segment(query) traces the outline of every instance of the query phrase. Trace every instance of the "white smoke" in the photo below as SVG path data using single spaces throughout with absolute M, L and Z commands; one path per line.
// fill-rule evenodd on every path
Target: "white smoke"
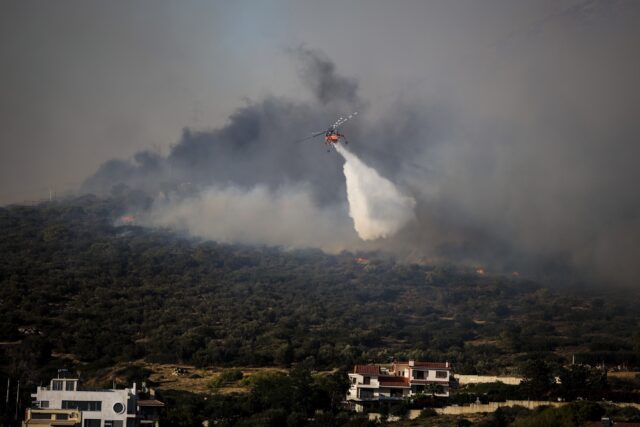
M 376 170 L 366 165 L 355 155 L 337 143 L 336 150 L 341 154 L 345 161 L 343 170 L 346 180 L 347 196 L 349 204 L 349 214 L 353 220 L 355 229 L 361 239 L 366 240 L 371 240 L 388 237 L 393 235 L 414 218 L 415 200 L 411 197 L 403 195 L 392 182 L 378 174 Z
M 363 241 L 389 237 L 396 233 L 414 217 L 415 200 L 402 194 L 393 184 L 344 148 L 335 146 L 345 160 L 344 171 L 346 182 L 348 207 L 343 203 L 320 207 L 314 202 L 309 189 L 303 185 L 283 186 L 276 190 L 259 185 L 249 189 L 234 186 L 212 187 L 187 197 L 176 194 L 163 195 L 157 198 L 147 217 L 140 220 L 150 225 L 173 228 L 191 235 L 212 239 L 220 242 L 276 245 L 290 248 L 301 247 L 317 247 L 329 252 L 338 252 L 342 250 L 363 248 Z
M 336 205 L 319 207 L 314 203 L 308 190 L 303 186 L 286 186 L 274 191 L 262 186 L 246 189 L 230 186 L 225 188 L 213 187 L 190 197 L 161 197 L 156 200 L 150 214 L 145 221 L 151 225 L 173 228 L 191 235 L 203 237 L 227 243 L 261 244 L 283 246 L 287 248 L 317 247 L 329 252 L 338 252 L 358 245 L 358 238 L 352 228 L 344 205 Z

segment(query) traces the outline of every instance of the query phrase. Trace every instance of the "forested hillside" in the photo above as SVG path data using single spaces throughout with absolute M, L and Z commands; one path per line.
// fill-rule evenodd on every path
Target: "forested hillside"
M 123 200 L 88 196 L 67 201 L 0 208 L 0 364 L 6 372 L 36 379 L 41 369 L 82 363 L 88 369 L 143 358 L 149 361 L 236 366 L 285 366 L 302 361 L 316 368 L 347 367 L 357 362 L 387 362 L 394 357 L 452 361 L 457 372 L 500 373 L 536 356 L 558 364 L 574 355 L 579 362 L 638 365 L 638 294 L 627 290 L 606 289 L 547 288 L 522 278 L 480 275 L 473 269 L 451 266 L 411 265 L 373 254 L 343 253 L 334 257 L 315 250 L 286 251 L 275 248 L 226 245 L 180 238 L 169 232 L 118 224 L 117 219 L 125 213 Z

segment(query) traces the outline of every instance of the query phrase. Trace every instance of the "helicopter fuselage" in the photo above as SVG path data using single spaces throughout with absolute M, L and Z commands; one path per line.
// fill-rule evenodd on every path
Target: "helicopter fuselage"
M 341 138 L 347 143 L 345 136 L 332 129 L 329 129 L 325 134 L 325 142 L 328 144 L 332 144 L 330 143 L 337 144 L 340 140 Z

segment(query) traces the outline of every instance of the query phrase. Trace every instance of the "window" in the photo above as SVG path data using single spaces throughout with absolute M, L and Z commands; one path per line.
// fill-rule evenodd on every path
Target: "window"
M 402 397 L 403 395 L 403 390 L 401 389 L 390 389 L 390 397 Z
M 59 380 L 53 380 L 52 383 L 52 390 L 56 390 L 59 391 L 63 390 L 63 381 Z
M 119 402 L 118 402 L 113 405 L 113 411 L 118 414 L 122 414 L 124 412 L 124 408 L 125 409 L 123 404 Z
M 425 386 L 423 385 L 414 385 L 411 387 L 412 393 L 416 394 L 423 393 L 425 388 Z
M 65 387 L 66 386 L 65 390 L 68 391 L 74 391 L 75 389 L 75 382 L 73 381 L 66 381 Z
M 32 412 L 31 414 L 31 418 L 34 419 L 50 419 L 52 418 L 52 414 L 50 413 Z
M 369 385 L 370 383 L 370 377 L 366 376 L 364 376 L 363 379 L 363 384 L 365 385 Z
M 436 371 L 436 378 L 447 378 L 448 376 L 448 372 L 446 371 Z
M 101 420 L 99 419 L 85 419 L 84 422 L 84 427 L 101 427 Z
M 356 377 L 352 377 L 352 384 L 356 384 L 357 380 L 357 379 Z
M 425 372 L 421 370 L 414 370 L 413 369 L 412 374 L 413 379 L 424 379 L 425 377 Z
M 101 411 L 101 401 L 76 401 L 62 400 L 62 409 L 77 409 L 83 411 Z
M 39 406 L 41 408 L 49 408 L 49 401 L 40 401 Z
M 69 419 L 69 415 L 67 414 L 56 414 L 55 418 L 57 419 L 55 420 L 67 420 Z
M 364 399 L 369 399 L 373 398 L 373 390 L 361 389 L 358 390 L 359 398 Z
M 123 427 L 123 421 L 121 420 L 105 420 L 104 423 L 104 427 Z

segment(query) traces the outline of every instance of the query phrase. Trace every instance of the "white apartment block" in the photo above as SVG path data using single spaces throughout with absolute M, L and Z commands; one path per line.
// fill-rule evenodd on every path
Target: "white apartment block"
M 406 362 L 394 362 L 391 366 L 375 365 L 356 365 L 352 373 L 349 373 L 350 386 L 345 400 L 355 404 L 356 410 L 361 411 L 367 403 L 388 400 L 401 400 L 405 398 L 422 394 L 448 398 L 451 369 L 449 362 L 423 362 L 410 360 Z
M 78 386 L 78 379 L 70 378 L 55 378 L 45 387 L 38 387 L 36 393 L 31 395 L 34 400 L 33 407 L 27 411 L 24 426 L 37 425 L 70 425 L 76 427 L 138 427 L 143 426 L 158 427 L 159 409 L 165 405 L 156 399 L 141 399 L 139 391 L 134 383 L 132 388 L 92 390 L 81 390 Z

